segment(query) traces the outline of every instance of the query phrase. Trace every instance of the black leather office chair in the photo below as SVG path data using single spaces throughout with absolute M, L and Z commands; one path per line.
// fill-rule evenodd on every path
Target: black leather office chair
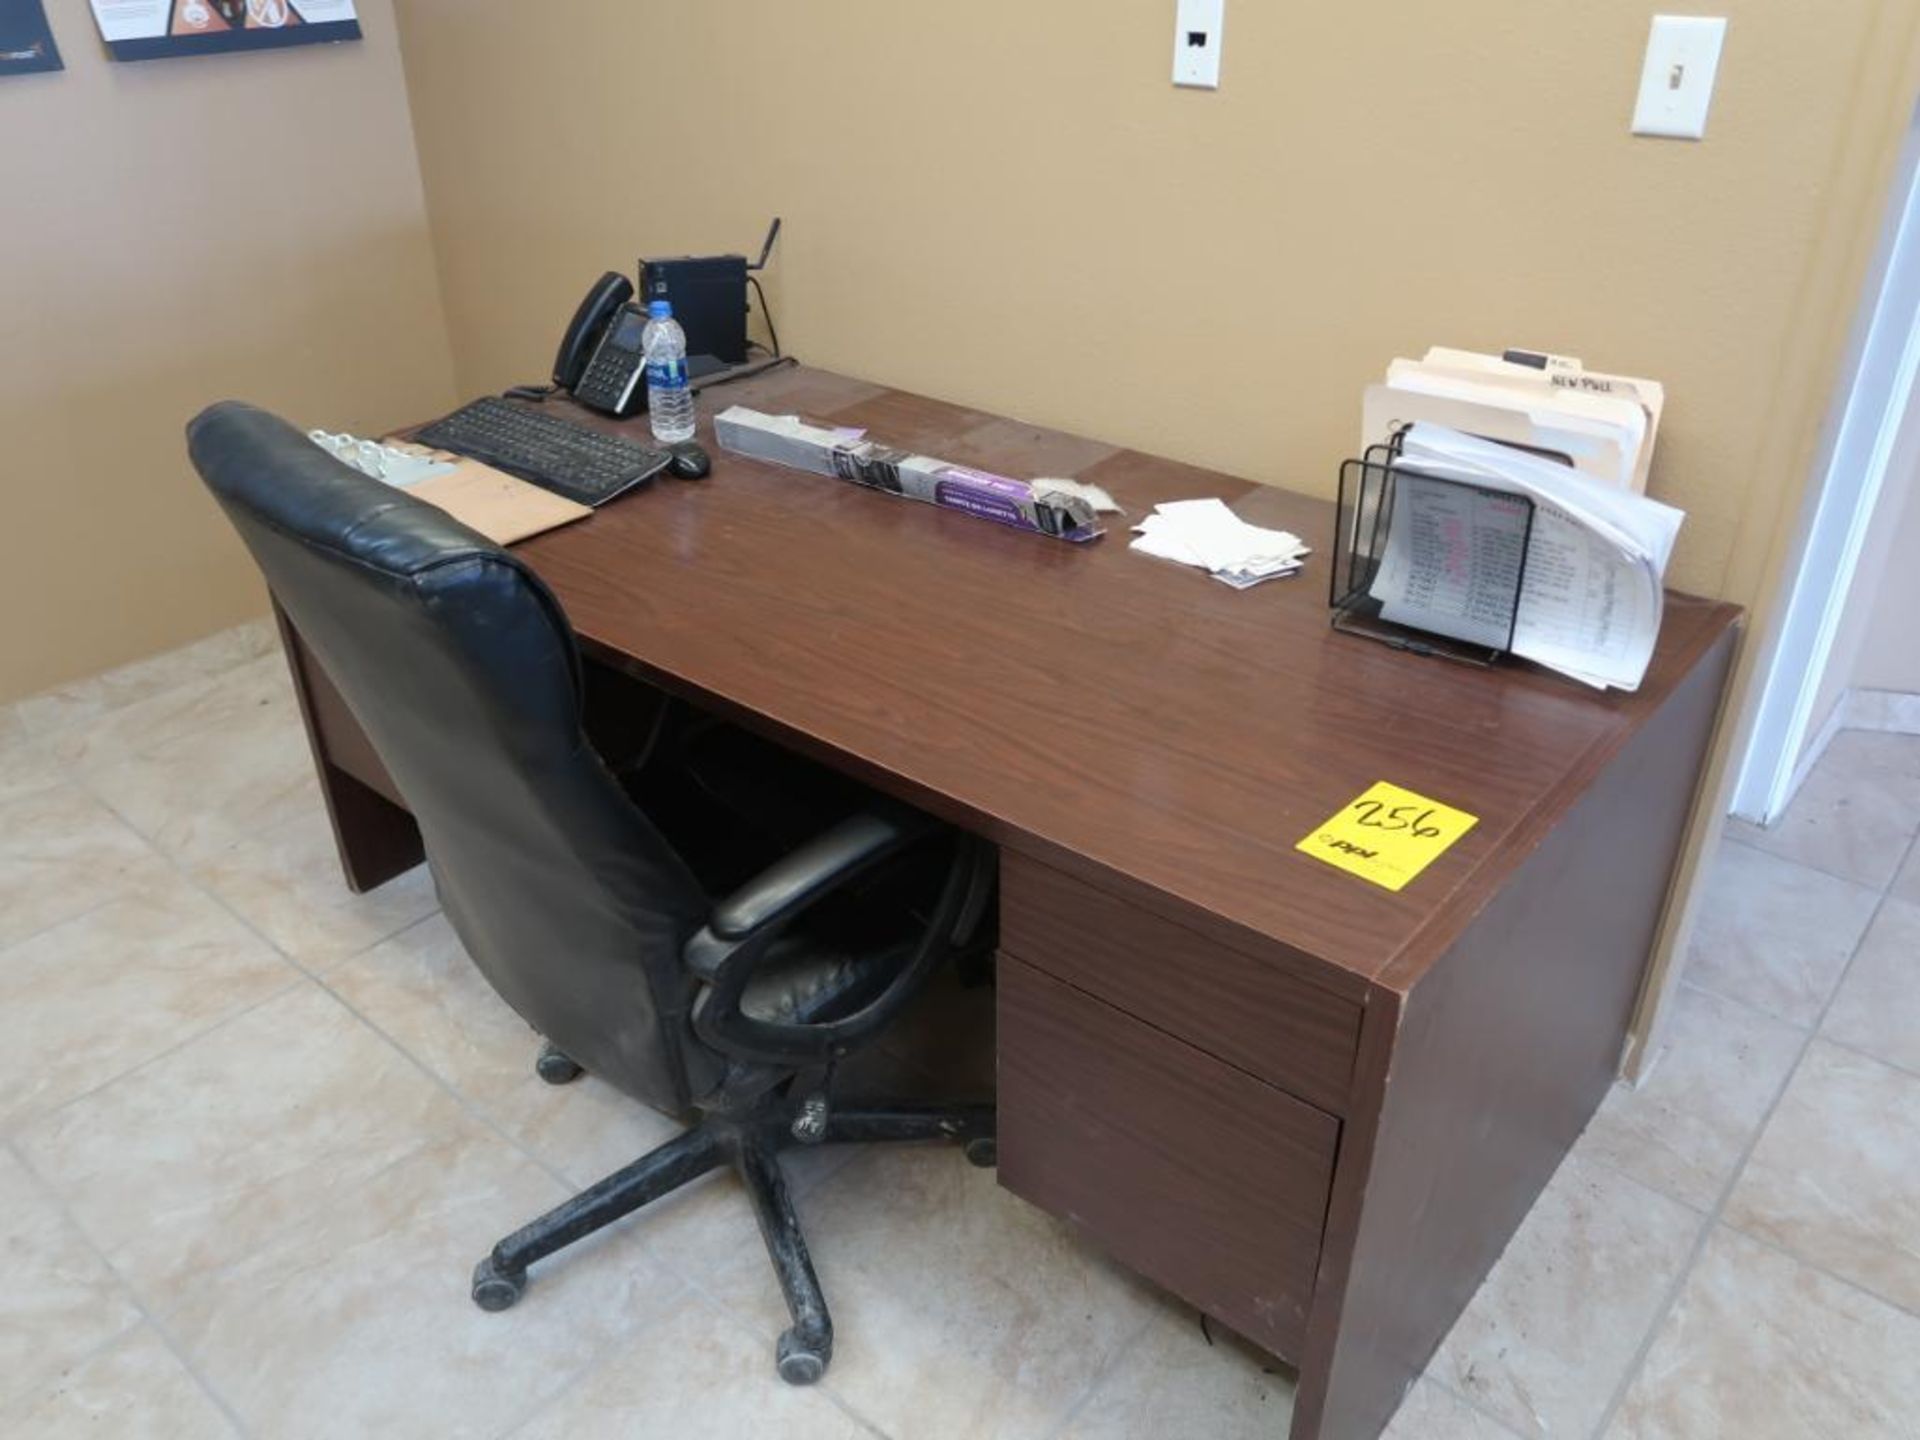
M 729 727 L 691 717 L 667 701 L 625 786 L 583 731 L 581 665 L 570 624 L 550 591 L 515 557 L 440 511 L 341 464 L 287 424 L 255 408 L 229 402 L 209 408 L 188 427 L 191 457 L 294 624 L 350 705 L 417 820 L 446 915 L 487 980 L 547 1041 L 539 1072 L 557 1083 L 585 1069 L 649 1105 L 696 1120 L 683 1134 L 500 1241 L 474 1271 L 472 1298 L 489 1311 L 507 1308 L 525 1290 L 528 1266 L 724 1163 L 745 1182 L 794 1320 L 777 1345 L 779 1374 L 795 1384 L 817 1380 L 831 1356 L 832 1326 L 776 1157 L 786 1145 L 952 1138 L 966 1142 L 970 1160 L 992 1163 L 991 1105 L 841 1105 L 827 1089 L 833 1063 L 874 1038 L 937 967 L 988 944 L 994 860 L 990 848 Z

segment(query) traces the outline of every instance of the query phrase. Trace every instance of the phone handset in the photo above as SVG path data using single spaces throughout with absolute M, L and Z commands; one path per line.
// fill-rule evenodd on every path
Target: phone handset
M 552 378 L 556 388 L 572 391 L 584 375 L 608 327 L 621 308 L 635 294 L 632 282 L 617 272 L 606 272 L 587 293 L 580 303 L 560 343 L 554 363 Z

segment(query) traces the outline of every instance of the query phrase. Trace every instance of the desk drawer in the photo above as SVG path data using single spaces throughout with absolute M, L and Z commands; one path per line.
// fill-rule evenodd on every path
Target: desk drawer
M 998 1150 L 1001 1183 L 1041 1208 L 1075 1222 L 1126 1264 L 1280 1356 L 1299 1361 L 1327 1209 L 1339 1127 L 1335 1119 L 1004 954 L 998 974 Z
M 1031 859 L 1005 852 L 1002 859 L 1001 927 L 1003 948 L 1014 956 L 1334 1114 L 1345 1114 L 1358 1040 L 1361 1007 L 1282 971 Z

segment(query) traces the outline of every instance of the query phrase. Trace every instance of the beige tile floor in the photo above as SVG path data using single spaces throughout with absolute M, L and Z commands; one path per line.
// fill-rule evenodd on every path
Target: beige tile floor
M 1283 1436 L 1292 1406 L 1291 1376 L 1120 1269 L 946 1151 L 878 1151 L 805 1157 L 794 1182 L 841 1334 L 827 1384 L 808 1392 L 779 1385 L 768 1364 L 781 1306 L 743 1198 L 720 1176 L 542 1271 L 519 1308 L 488 1317 L 466 1300 L 467 1267 L 503 1231 L 664 1138 L 670 1125 L 591 1080 L 554 1090 L 531 1076 L 532 1037 L 472 973 L 420 872 L 358 899 L 339 884 L 283 668 L 258 625 L 0 711 L 0 1436 L 852 1437 L 947 1440 Z M 1407 1402 L 1392 1440 L 1916 1440 L 1920 1414 L 1920 739 L 1848 732 L 1833 746 L 1783 824 L 1765 834 L 1737 825 L 1717 860 L 1666 1056 L 1643 1089 L 1615 1091 Z M 881 1058 L 901 1086 L 979 1067 L 983 993 L 949 992 Z

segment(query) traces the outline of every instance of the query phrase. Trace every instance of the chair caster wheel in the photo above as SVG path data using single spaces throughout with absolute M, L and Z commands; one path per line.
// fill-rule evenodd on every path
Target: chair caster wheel
M 524 1292 L 528 1281 L 526 1270 L 511 1272 L 500 1269 L 491 1255 L 476 1264 L 472 1279 L 471 1298 L 482 1309 L 489 1312 L 501 1312 L 513 1306 Z
M 563 1085 L 571 1082 L 584 1073 L 583 1068 L 564 1053 L 550 1044 L 543 1047 L 536 1061 L 536 1072 L 542 1080 L 552 1085 Z
M 831 1354 L 831 1340 L 807 1340 L 796 1328 L 790 1328 L 780 1335 L 776 1351 L 777 1368 L 782 1380 L 791 1385 L 802 1386 L 815 1384 L 824 1376 Z
M 973 1165 L 980 1168 L 993 1168 L 997 1163 L 997 1143 L 995 1137 L 983 1136 L 967 1140 L 964 1149 L 966 1159 Z

